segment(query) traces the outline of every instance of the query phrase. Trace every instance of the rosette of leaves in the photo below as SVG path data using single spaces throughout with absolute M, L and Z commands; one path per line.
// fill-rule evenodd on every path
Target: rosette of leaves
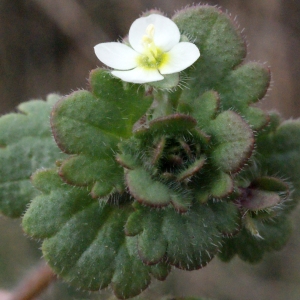
M 230 110 L 218 114 L 218 99 L 215 93 L 206 93 L 203 97 L 203 102 L 208 99 L 211 106 L 210 116 L 206 111 L 207 116 L 206 125 L 199 128 L 196 119 L 188 115 L 180 114 L 173 114 L 152 120 L 145 126 L 138 127 L 134 132 L 134 136 L 131 140 L 120 143 L 121 153 L 117 155 L 117 160 L 126 170 L 126 182 L 130 193 L 138 202 L 155 207 L 167 206 L 171 203 L 178 211 L 186 212 L 192 204 L 193 200 L 204 202 L 210 197 L 224 198 L 233 192 L 233 180 L 232 175 L 240 170 L 240 169 L 251 155 L 254 143 L 253 132 L 247 124 L 240 116 Z
M 250 105 L 261 99 L 267 90 L 270 78 L 268 69 L 257 63 L 242 64 L 246 52 L 245 43 L 229 17 L 216 8 L 205 5 L 190 7 L 179 12 L 173 18 L 182 33 L 182 39 L 193 39 L 201 52 L 201 57 L 184 75 L 186 88 L 173 91 L 146 86 L 123 83 L 112 76 L 108 70 L 96 69 L 90 73 L 90 91 L 82 90 L 76 91 L 57 102 L 51 114 L 51 123 L 54 139 L 67 158 L 57 163 L 57 169 L 39 171 L 33 175 L 33 183 L 38 191 L 23 218 L 23 227 L 26 233 L 43 241 L 42 249 L 47 262 L 60 277 L 79 288 L 90 290 L 98 290 L 111 285 L 117 297 L 125 299 L 137 295 L 149 285 L 152 277 L 162 280 L 167 277 L 172 265 L 189 271 L 203 267 L 220 251 L 226 259 L 237 253 L 250 261 L 256 261 L 250 257 L 255 252 L 261 257 L 265 251 L 277 250 L 286 242 L 289 230 L 287 215 L 290 209 L 280 211 L 277 207 L 288 201 L 290 186 L 297 190 L 296 165 L 292 174 L 283 168 L 284 155 L 290 155 L 290 164 L 300 150 L 291 135 L 284 136 L 287 152 L 281 152 L 278 145 L 269 152 L 264 150 L 265 144 L 277 144 L 282 129 L 273 125 L 266 131 L 261 130 L 269 122 L 269 116 L 261 110 Z M 255 164 L 271 173 L 251 172 Z M 278 153 L 283 157 L 275 164 Z M 275 238 L 279 233 L 282 237 L 279 242 Z M 258 151 L 252 152 L 256 143 Z

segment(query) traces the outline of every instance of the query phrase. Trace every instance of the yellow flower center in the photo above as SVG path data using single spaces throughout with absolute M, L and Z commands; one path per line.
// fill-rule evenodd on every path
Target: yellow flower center
M 164 52 L 158 47 L 155 45 L 154 40 L 153 41 L 154 37 L 155 28 L 153 24 L 149 24 L 146 29 L 146 34 L 142 37 L 142 41 L 141 42 L 144 48 L 144 50 L 142 54 L 137 58 L 139 66 L 144 68 L 147 69 L 157 69 L 168 62 L 169 57 L 168 53 Z

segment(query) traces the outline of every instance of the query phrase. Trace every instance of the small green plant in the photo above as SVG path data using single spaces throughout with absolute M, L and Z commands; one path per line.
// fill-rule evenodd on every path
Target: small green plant
M 282 121 L 278 114 L 265 112 L 253 105 L 265 96 L 270 80 L 269 69 L 258 63 L 243 63 L 246 53 L 246 46 L 230 17 L 213 6 L 197 5 L 181 10 L 170 20 L 153 10 L 135 21 L 123 43 L 108 43 L 96 45 L 95 50 L 98 57 L 114 71 L 99 68 L 90 73 L 90 90 L 79 90 L 67 96 L 50 95 L 46 101 L 30 101 L 19 106 L 20 113 L 6 115 L 0 119 L 1 169 L 0 209 L 3 214 L 14 218 L 23 216 L 23 228 L 29 236 L 43 240 L 42 249 L 44 257 L 55 274 L 75 287 L 95 291 L 111 286 L 116 296 L 122 300 L 138 295 L 147 288 L 152 277 L 164 281 L 173 266 L 186 270 L 194 270 L 204 267 L 216 256 L 225 262 L 237 255 L 246 262 L 254 263 L 260 261 L 265 253 L 281 249 L 288 240 L 291 230 L 289 215 L 296 205 L 300 195 L 300 120 Z

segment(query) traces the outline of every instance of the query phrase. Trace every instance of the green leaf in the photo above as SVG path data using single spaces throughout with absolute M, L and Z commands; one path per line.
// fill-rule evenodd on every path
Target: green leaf
M 154 210 L 150 208 L 142 206 L 136 203 L 135 206 L 136 212 L 130 215 L 125 228 L 126 234 L 131 236 L 138 235 L 138 251 L 141 258 L 146 264 L 154 264 L 159 262 L 163 259 L 167 259 L 168 263 L 185 270 L 194 270 L 205 266 L 214 256 L 218 250 L 221 237 L 217 229 L 214 214 L 210 208 L 205 205 L 196 204 L 185 214 L 178 214 L 172 207 L 168 207 L 162 210 Z
M 148 172 L 142 168 L 138 168 L 133 170 L 129 170 L 126 175 L 126 181 L 130 192 L 136 200 L 143 203 L 157 207 L 165 206 L 169 204 L 171 200 L 170 190 L 162 183 L 158 181 L 153 180 Z
M 211 122 L 206 130 L 209 135 L 211 135 L 214 146 L 211 155 L 212 162 L 222 170 L 227 173 L 234 173 L 240 170 L 248 159 L 249 159 L 252 153 L 254 145 L 254 136 L 252 131 L 245 121 L 237 114 L 231 111 L 225 111 L 219 115 L 216 119 Z
M 114 158 L 118 143 L 123 139 L 129 138 L 132 134 L 132 128 L 135 122 L 144 115 L 151 103 L 151 98 L 144 96 L 144 92 L 135 85 L 124 84 L 119 80 L 111 76 L 109 72 L 101 69 L 97 69 L 91 72 L 90 81 L 92 88 L 92 93 L 85 91 L 78 91 L 73 93 L 62 100 L 56 105 L 53 111 L 51 120 L 53 133 L 56 141 L 59 146 L 64 152 L 75 155 L 62 164 L 59 171 L 64 180 L 71 184 L 81 186 L 88 185 L 92 190 L 92 194 L 95 198 L 104 196 L 115 191 L 119 191 L 123 186 L 123 171 Z
M 114 77 L 106 70 L 98 68 L 92 71 L 90 75 L 90 82 L 93 95 L 102 103 L 107 110 L 104 112 L 99 110 L 95 112 L 99 118 L 99 114 L 107 117 L 106 119 L 102 119 L 107 126 L 107 128 L 112 125 L 111 131 L 118 132 L 118 135 L 127 137 L 131 136 L 133 124 L 143 116 L 150 106 L 153 100 L 151 97 L 145 96 L 145 91 L 138 85 L 125 83 Z
M 185 169 L 178 174 L 177 176 L 177 180 L 179 181 L 183 181 L 190 178 L 191 177 L 198 173 L 202 168 L 205 163 L 206 158 L 205 156 L 201 156 L 200 158 L 196 160 L 186 169 Z
M 212 177 L 214 177 L 214 178 L 208 186 L 209 186 L 210 190 L 210 195 L 215 198 L 223 198 L 229 195 L 233 190 L 233 184 L 231 176 L 223 172 L 217 172 L 216 170 L 215 175 L 213 171 L 212 173 Z
M 291 120 L 285 121 L 280 124 L 279 125 L 278 118 L 274 117 L 271 122 L 270 129 L 264 133 L 260 134 L 257 139 L 257 152 L 260 154 L 256 157 L 262 169 L 268 171 L 268 175 L 272 176 L 281 177 L 286 182 L 291 184 L 294 191 L 291 196 L 294 200 L 293 202 L 289 201 L 289 207 L 292 208 L 300 200 L 300 179 L 299 175 L 300 165 L 300 120 Z
M 269 70 L 257 63 L 251 63 L 238 67 L 242 62 L 246 55 L 246 48 L 245 43 L 229 16 L 225 14 L 215 7 L 204 5 L 196 5 L 180 11 L 172 18 L 182 32 L 193 40 L 200 50 L 201 55 L 194 65 L 186 71 L 190 79 L 187 83 L 189 88 L 184 90 L 179 101 L 192 106 L 199 97 L 208 90 L 213 90 L 219 93 L 222 110 L 233 109 L 241 114 L 253 128 L 257 130 L 266 125 L 268 119 L 262 110 L 249 106 L 263 97 L 267 90 L 270 80 Z
M 10 113 L 0 118 L 0 176 L 1 180 L 0 185 L 0 212 L 7 216 L 14 218 L 19 217 L 24 213 L 30 200 L 37 194 L 30 181 L 30 176 L 36 169 L 54 167 L 55 161 L 64 157 L 63 155 L 53 140 L 51 133 L 49 119 L 50 113 L 53 105 L 61 96 L 52 94 L 47 97 L 47 101 L 35 100 L 23 103 L 17 107 L 20 113 Z
M 207 91 L 199 97 L 192 100 L 194 101 L 189 101 L 188 103 L 184 103 L 184 98 L 181 102 L 178 108 L 179 111 L 190 114 L 192 116 L 197 120 L 197 124 L 199 128 L 205 128 L 210 121 L 215 118 L 219 109 L 220 101 L 218 93 L 211 91 Z
M 193 187 L 195 191 L 195 198 L 201 203 L 206 202 L 210 197 L 217 198 L 224 198 L 233 192 L 234 185 L 230 174 L 238 172 L 243 167 L 250 157 L 251 157 L 254 145 L 254 135 L 248 124 L 237 114 L 231 111 L 225 111 L 220 114 L 213 120 L 206 124 L 205 131 L 210 137 L 209 142 L 209 147 L 204 147 L 204 150 L 207 157 L 207 164 L 204 165 L 203 172 L 197 175 L 197 176 L 193 181 Z
M 191 204 L 191 198 L 187 194 L 181 193 L 178 189 L 169 187 L 163 182 L 153 179 L 149 173 L 145 169 L 141 168 L 137 168 L 133 170 L 128 170 L 126 174 L 126 182 L 130 193 L 137 201 L 150 206 L 157 207 L 161 207 L 166 206 L 172 203 L 175 208 L 182 212 L 186 211 Z
M 26 233 L 36 238 L 44 239 L 42 246 L 44 257 L 55 273 L 68 282 L 77 287 L 89 290 L 100 290 L 111 284 L 116 296 L 123 299 L 137 295 L 149 285 L 151 278 L 150 273 L 157 278 L 162 280 L 166 277 L 170 270 L 169 266 L 163 262 L 154 268 L 144 265 L 138 257 L 136 245 L 136 238 L 126 237 L 124 233 L 124 226 L 128 217 L 132 212 L 132 207 L 128 205 L 121 205 L 117 206 L 98 202 L 91 197 L 85 189 L 65 185 L 54 170 L 47 170 L 36 173 L 33 178 L 34 185 L 42 191 L 42 195 L 35 198 L 32 202 L 23 219 L 23 227 Z
M 145 126 L 138 127 L 135 131 L 135 135 L 140 136 L 143 134 L 165 134 L 163 133 L 172 134 L 181 133 L 194 128 L 197 123 L 195 119 L 188 115 L 182 114 L 177 113 L 177 114 L 168 115 L 163 117 L 156 118 L 151 121 Z
M 118 190 L 123 190 L 123 170 L 116 163 L 114 159 L 108 158 L 105 159 L 83 155 L 77 156 L 72 156 L 64 161 L 61 166 L 59 174 L 63 177 L 66 182 L 72 185 L 81 185 L 83 186 L 92 184 L 96 181 L 100 186 L 109 186 L 109 193 L 111 192 L 113 187 Z M 103 194 L 100 194 L 99 191 L 95 193 L 95 197 L 100 196 L 104 196 L 108 193 L 105 188 Z M 115 184 L 119 182 L 119 185 Z M 80 170 L 80 173 L 77 171 Z
M 121 152 L 116 155 L 116 161 L 122 166 L 126 169 L 133 169 L 140 166 L 142 163 L 140 156 L 140 148 L 142 147 L 141 142 L 140 140 L 133 137 L 131 138 L 123 141 L 118 144 L 118 146 Z
M 215 215 L 215 217 L 218 221 L 217 222 L 217 229 L 225 236 L 230 236 L 234 234 L 238 233 L 241 227 L 241 216 L 239 211 L 236 205 L 231 202 L 223 201 L 211 201 L 208 203 L 210 208 L 214 211 Z
M 215 198 L 224 198 L 233 192 L 234 185 L 231 176 L 221 171 L 215 170 L 211 168 L 196 178 L 193 184 L 195 191 L 195 196 L 196 200 L 202 203 L 206 202 L 210 197 Z
M 223 247 L 219 255 L 220 259 L 224 261 L 228 261 L 233 258 L 236 253 L 241 259 L 250 263 L 256 263 L 260 261 L 263 257 L 266 252 L 275 251 L 279 251 L 286 243 L 291 233 L 291 225 L 289 220 L 284 217 L 274 219 L 263 222 L 253 219 L 253 221 L 259 233 L 260 237 L 254 236 L 245 228 L 235 237 L 231 239 L 225 239 Z
M 110 157 L 112 150 L 116 149 L 116 145 L 121 136 L 126 136 L 124 127 L 119 126 L 115 127 L 116 118 L 111 121 L 111 118 L 114 114 L 113 104 L 108 104 L 100 99 L 97 99 L 94 95 L 87 91 L 82 90 L 75 92 L 59 101 L 55 106 L 52 112 L 51 120 L 53 133 L 56 141 L 62 150 L 69 154 L 76 154 L 77 152 L 92 156 L 100 155 L 106 157 Z
M 161 281 L 165 280 L 171 271 L 171 265 L 168 264 L 164 262 L 160 262 L 162 263 L 158 263 L 152 266 L 151 265 L 150 271 L 153 277 Z
M 257 178 L 251 182 L 251 186 L 252 188 L 256 188 L 268 191 L 279 192 L 288 192 L 289 188 L 289 187 L 285 182 L 278 178 L 274 177 L 267 176 L 263 176 Z
M 255 129 L 259 129 L 265 125 L 268 119 L 266 114 L 260 109 L 253 107 L 249 108 L 249 104 L 255 103 L 264 97 L 268 88 L 270 80 L 270 70 L 261 64 L 250 62 L 230 72 L 220 83 L 216 88 L 216 89 L 220 94 L 221 105 L 224 110 L 230 109 L 234 107 L 253 127 Z
M 246 48 L 243 40 L 241 36 L 237 31 L 229 17 L 217 8 L 205 5 L 187 7 L 179 12 L 172 18 L 182 32 L 194 39 L 196 44 L 200 50 L 201 56 L 194 65 L 195 69 L 191 68 L 189 75 L 193 78 L 192 88 L 194 94 L 196 90 L 194 87 L 197 83 L 197 89 L 200 93 L 220 80 L 231 69 L 241 63 L 246 55 Z

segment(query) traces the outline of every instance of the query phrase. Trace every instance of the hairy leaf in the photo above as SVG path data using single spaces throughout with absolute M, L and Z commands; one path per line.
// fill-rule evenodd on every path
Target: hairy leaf
M 133 170 L 128 170 L 126 176 L 126 180 L 130 194 L 139 202 L 154 207 L 162 207 L 172 203 L 175 208 L 182 212 L 186 212 L 191 204 L 191 199 L 188 195 L 183 193 L 175 188 L 168 187 L 165 183 L 155 180 L 151 176 L 147 171 L 142 168 L 137 168 Z
M 249 104 L 254 103 L 263 98 L 266 93 L 270 80 L 270 72 L 268 68 L 258 63 L 250 62 L 230 72 L 219 84 L 215 89 L 219 92 L 222 108 L 225 110 L 234 108 L 240 112 L 243 117 L 256 129 L 259 129 L 266 124 L 268 118 L 265 112 L 258 108 L 254 107 L 249 107 Z
M 62 278 L 73 285 L 88 290 L 97 290 L 105 288 L 110 284 L 118 298 L 124 299 L 137 295 L 148 286 L 151 280 L 150 274 L 163 281 L 171 269 L 163 262 L 153 267 L 144 265 L 138 257 L 136 245 L 136 238 L 126 237 L 124 233 L 124 226 L 128 217 L 132 212 L 132 208 L 129 204 L 117 206 L 97 201 L 92 198 L 85 189 L 65 185 L 54 170 L 47 170 L 36 173 L 33 178 L 34 185 L 43 192 L 33 200 L 23 219 L 23 229 L 31 236 L 44 239 L 42 246 L 44 256 L 51 268 Z
M 275 207 L 281 202 L 286 201 L 289 194 L 289 186 L 284 182 L 278 178 L 267 176 L 261 176 L 263 177 L 258 177 L 253 180 L 248 187 L 240 189 L 242 193 L 238 200 L 240 205 L 249 210 L 256 211 Z
M 221 236 L 217 226 L 217 222 L 213 211 L 206 205 L 195 204 L 186 214 L 178 214 L 172 207 L 168 207 L 163 210 L 155 211 L 148 207 L 144 207 L 136 203 L 135 206 L 136 211 L 129 218 L 126 224 L 125 230 L 127 235 L 132 236 L 138 235 L 138 249 L 141 259 L 148 264 L 155 264 L 166 258 L 170 264 L 182 269 L 191 270 L 198 269 L 206 265 L 214 256 L 220 246 Z M 223 215 L 224 218 L 228 217 Z
M 260 236 L 255 236 L 248 230 L 244 227 L 240 233 L 235 237 L 231 239 L 226 239 L 224 244 L 219 255 L 220 259 L 224 261 L 229 261 L 237 254 L 241 259 L 250 263 L 256 263 L 260 261 L 264 256 L 265 252 L 276 251 L 280 250 L 286 243 L 291 233 L 291 225 L 289 220 L 284 217 L 278 218 L 262 222 L 258 220 L 253 219 L 254 225 L 255 225 Z
M 223 171 L 229 173 L 229 172 L 234 173 L 240 170 L 241 168 L 251 155 L 254 145 L 254 136 L 252 131 L 249 126 L 245 123 L 239 115 L 231 111 L 225 111 L 219 115 L 216 119 L 211 122 L 206 130 L 209 135 L 211 135 L 214 146 L 211 156 L 211 161 Z
M 225 236 L 230 236 L 237 233 L 241 227 L 241 217 L 237 207 L 232 202 L 220 201 L 216 201 L 214 202 L 209 202 L 209 207 L 213 210 L 215 217 L 217 220 L 217 229 Z
M 218 9 L 214 7 L 206 5 L 199 5 L 189 7 L 178 12 L 173 19 L 183 33 L 195 40 L 195 44 L 200 48 L 201 56 L 193 66 L 186 71 L 190 79 L 188 82 L 189 89 L 185 89 L 182 93 L 179 101 L 191 106 L 195 105 L 196 111 L 198 104 L 194 104 L 199 97 L 208 90 L 214 90 L 219 93 L 220 99 L 220 107 L 222 110 L 233 109 L 241 113 L 254 129 L 259 129 L 267 123 L 268 119 L 264 112 L 260 109 L 249 106 L 262 98 L 265 94 L 269 85 L 270 79 L 269 70 L 263 66 L 257 63 L 251 63 L 237 67 L 241 63 L 246 55 L 246 47 L 244 41 L 238 32 L 233 21 L 228 16 Z
M 200 96 L 186 103 L 182 100 L 178 108 L 181 112 L 187 113 L 193 116 L 197 121 L 197 125 L 201 128 L 205 128 L 211 120 L 215 118 L 219 109 L 220 101 L 218 93 L 213 91 L 209 91 L 204 93 Z
M 93 197 L 102 197 L 108 194 L 123 188 L 123 170 L 117 163 L 114 158 L 117 145 L 121 139 L 127 138 L 131 137 L 133 124 L 144 114 L 151 104 L 151 98 L 143 96 L 143 90 L 134 85 L 125 85 L 119 80 L 111 76 L 107 71 L 100 69 L 96 69 L 91 73 L 90 80 L 92 92 L 84 91 L 79 91 L 75 92 L 61 100 L 55 107 L 53 111 L 51 120 L 53 133 L 56 141 L 64 152 L 75 155 L 61 165 L 59 173 L 65 181 L 73 185 L 81 186 L 86 185 L 91 186 Z
M 48 96 L 47 101 L 35 100 L 23 103 L 17 107 L 20 113 L 10 113 L 0 118 L 0 181 L 0 212 L 10 217 L 20 217 L 24 212 L 29 202 L 37 193 L 30 181 L 30 176 L 36 169 L 54 167 L 55 161 L 64 157 L 52 138 L 50 127 L 49 118 L 52 107 L 61 96 L 52 94 Z
M 234 186 L 231 176 L 221 171 L 209 169 L 205 172 L 196 178 L 193 183 L 193 186 L 195 190 L 195 198 L 201 203 L 206 202 L 210 197 L 217 198 L 224 198 L 233 192 Z
M 193 129 L 196 125 L 197 123 L 195 119 L 190 116 L 183 114 L 174 114 L 162 117 L 161 117 L 154 119 L 147 124 L 147 126 L 142 126 L 135 130 L 135 134 L 138 136 L 142 134 L 160 134 L 164 133 L 169 134 L 180 133 Z
M 291 196 L 294 201 L 289 203 L 290 209 L 300 200 L 300 180 L 299 176 L 300 164 L 300 120 L 293 120 L 285 121 L 279 124 L 278 119 L 279 118 L 273 117 L 270 127 L 265 133 L 260 134 L 257 140 L 257 151 L 259 154 L 257 158 L 263 170 L 267 170 L 269 176 L 281 177 L 285 182 L 289 182 L 294 190 Z

